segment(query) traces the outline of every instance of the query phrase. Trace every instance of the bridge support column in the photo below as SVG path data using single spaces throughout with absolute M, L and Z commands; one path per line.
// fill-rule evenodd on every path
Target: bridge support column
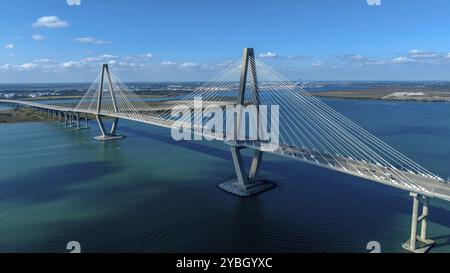
M 84 117 L 85 121 L 85 129 L 88 129 L 89 127 L 89 122 L 88 115 L 86 112 Z
M 101 141 L 105 141 L 121 139 L 125 138 L 125 136 L 121 135 L 117 135 L 116 132 L 119 118 L 114 118 L 111 129 L 108 133 L 103 122 L 102 116 L 98 115 L 96 117 L 101 132 L 101 136 L 94 137 L 95 140 Z
M 231 152 L 233 160 L 234 167 L 237 175 L 237 178 L 226 182 L 219 185 L 219 188 L 230 193 L 243 197 L 246 197 L 258 194 L 276 187 L 276 185 L 259 177 L 258 178 L 261 162 L 262 162 L 263 152 L 255 150 L 253 155 L 251 164 L 248 174 L 245 168 L 241 152 L 241 150 L 245 148 L 237 145 L 231 145 Z
M 74 127 L 74 118 L 73 113 L 69 113 L 69 118 L 70 122 L 69 120 L 70 125 L 69 126 L 70 128 Z
M 80 114 L 78 113 L 76 113 L 76 123 L 77 129 L 80 129 Z
M 403 249 L 415 253 L 425 253 L 434 245 L 434 241 L 426 238 L 428 220 L 429 208 L 429 198 L 425 196 L 419 195 L 416 193 L 410 193 L 410 195 L 413 199 L 412 221 L 411 228 L 411 234 L 409 240 L 403 244 Z M 419 217 L 418 212 L 419 214 L 420 199 L 423 199 L 422 206 L 422 213 Z M 418 228 L 417 230 L 418 223 L 421 223 L 421 232 L 419 237 L 417 234 Z
M 76 121 L 76 128 L 79 130 L 86 129 L 90 128 L 88 126 L 87 119 L 87 115 L 86 113 L 84 118 L 82 118 L 80 113 L 78 112 L 77 111 L 74 115 L 76 120 L 75 123 Z M 85 125 L 86 126 L 82 127 L 82 119 L 86 120 L 85 121 Z
M 71 129 L 72 125 L 72 114 L 69 112 L 67 112 L 67 123 L 68 127 L 70 127 Z

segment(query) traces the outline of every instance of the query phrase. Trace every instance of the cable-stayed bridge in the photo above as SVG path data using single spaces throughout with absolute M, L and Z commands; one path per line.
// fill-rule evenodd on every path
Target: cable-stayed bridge
M 413 252 L 426 252 L 434 242 L 426 238 L 429 203 L 429 198 L 438 198 L 450 202 L 450 184 L 401 153 L 305 91 L 301 86 L 290 81 L 256 58 L 252 49 L 246 48 L 243 55 L 243 60 L 234 64 L 211 80 L 189 94 L 167 102 L 151 103 L 143 99 L 122 83 L 109 69 L 108 65 L 103 65 L 101 72 L 77 104 L 43 104 L 35 102 L 19 100 L 1 100 L 0 102 L 34 109 L 81 129 L 83 120 L 87 123 L 90 118 L 95 118 L 102 134 L 95 139 L 103 141 L 119 139 L 125 137 L 117 134 L 118 122 L 123 119 L 184 131 L 188 128 L 190 134 L 201 137 L 221 140 L 230 146 L 232 156 L 237 178 L 219 185 L 223 190 L 241 196 L 249 196 L 272 188 L 276 185 L 260 177 L 259 173 L 264 153 L 270 153 L 377 182 L 410 192 L 413 202 L 411 237 L 402 247 Z M 253 155 L 250 168 L 244 167 L 241 149 L 253 149 Z M 226 135 L 218 128 L 229 121 L 231 116 L 233 136 Z M 195 114 L 198 99 L 201 99 L 200 110 L 213 110 L 210 115 Z M 246 127 L 247 123 L 256 126 L 256 137 L 250 138 L 250 125 Z M 112 128 L 106 128 L 104 122 L 105 118 L 112 119 Z M 249 109 L 256 109 L 257 118 L 249 114 Z M 419 217 L 419 203 L 423 204 L 421 215 Z M 417 235 L 419 221 L 421 225 L 420 234 Z M 219 117 L 225 121 L 214 122 Z M 276 131 L 276 143 L 272 140 Z M 237 135 L 244 135 L 242 139 Z

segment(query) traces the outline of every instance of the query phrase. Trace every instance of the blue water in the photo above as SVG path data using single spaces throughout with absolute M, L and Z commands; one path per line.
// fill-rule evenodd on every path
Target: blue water
M 6 105 L 4 105 L 0 104 L 0 110 L 9 110 L 14 108 L 14 107 Z
M 97 142 L 91 139 L 100 132 L 93 122 L 91 129 L 77 131 L 52 122 L 0 125 L 0 252 L 64 252 L 68 241 L 79 241 L 84 252 L 202 252 L 365 252 L 368 241 L 380 241 L 383 252 L 401 252 L 401 244 L 409 237 L 411 201 L 406 192 L 343 174 L 274 156 L 264 156 L 262 175 L 278 184 L 278 188 L 251 198 L 239 198 L 221 191 L 216 185 L 235 177 L 228 146 L 217 142 L 176 142 L 171 139 L 170 130 L 137 123 L 122 121 L 119 125 L 120 132 L 126 135 L 126 139 L 107 143 Z M 450 103 L 397 103 L 373 101 L 324 100 L 330 105 L 427 168 L 446 178 L 450 174 Z M 433 252 L 450 252 L 450 204 L 432 199 L 429 233 L 438 243 Z

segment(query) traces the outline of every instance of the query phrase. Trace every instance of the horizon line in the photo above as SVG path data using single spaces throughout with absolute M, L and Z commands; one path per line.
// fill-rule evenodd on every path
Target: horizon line
M 377 83 L 386 82 L 449 82 L 450 84 L 450 79 L 442 80 L 301 80 L 289 80 L 295 82 L 302 82 L 300 81 L 307 82 L 337 82 L 341 83 L 350 82 L 355 82 L 368 83 L 373 82 Z M 92 84 L 92 82 L 38 82 L 26 83 L 14 82 L 16 83 L 10 82 L 11 83 L 4 82 L 6 83 L 0 83 L 0 85 L 40 85 L 49 84 L 47 85 L 54 84 Z M 208 82 L 208 80 L 184 80 L 182 81 L 125 81 L 122 83 L 130 83 L 134 84 L 139 83 L 201 83 Z M 235 81 L 238 82 L 240 81 Z

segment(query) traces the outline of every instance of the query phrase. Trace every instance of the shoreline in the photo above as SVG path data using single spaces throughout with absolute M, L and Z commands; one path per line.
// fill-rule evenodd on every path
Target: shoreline
M 369 101 L 392 102 L 390 103 L 400 102 L 409 103 L 407 102 L 424 103 L 443 103 L 450 102 L 450 92 L 448 97 L 439 97 L 439 98 L 427 96 L 417 97 L 412 96 L 406 97 L 398 97 L 387 95 L 376 92 L 372 93 L 366 92 L 361 96 L 362 91 L 340 91 L 332 90 L 334 91 L 314 92 L 309 93 L 310 95 L 320 99 L 321 98 L 327 99 L 357 101 Z M 6 109 L 0 110 L 0 124 L 12 124 L 32 122 L 42 122 L 47 120 L 46 118 L 35 112 L 29 109 L 23 108 L 14 108 L 10 109 Z M 46 97 L 31 99 L 27 99 L 32 101 L 53 100 L 67 100 L 81 98 L 76 96 L 54 96 L 52 97 Z M 161 109 L 165 109 L 175 102 L 153 102 L 154 106 L 158 105 Z M 166 98 L 171 96 L 144 95 L 143 98 L 153 97 L 154 98 Z
M 0 125 L 5 124 L 15 124 L 20 123 L 37 122 L 41 122 L 46 120 L 44 117 L 39 114 L 34 112 L 30 109 L 20 108 L 16 108 L 12 109 L 0 110 Z
M 315 97 L 320 98 L 338 99 L 351 100 L 372 100 L 394 102 L 424 102 L 428 103 L 445 102 L 450 102 L 450 92 L 440 92 L 420 91 L 420 92 L 416 90 L 412 91 L 408 91 L 392 90 L 378 89 L 380 90 L 335 90 L 327 91 L 311 92 L 310 94 Z
M 335 96 L 320 95 L 316 95 L 313 93 L 309 93 L 313 96 L 319 98 L 330 99 L 343 100 L 347 100 L 352 101 L 350 100 L 361 101 L 370 101 L 391 102 L 402 102 L 409 103 L 407 102 L 427 103 L 443 103 L 450 102 L 450 98 L 449 100 L 443 99 L 392 99 L 378 98 L 360 97 L 354 96 L 356 97 Z

